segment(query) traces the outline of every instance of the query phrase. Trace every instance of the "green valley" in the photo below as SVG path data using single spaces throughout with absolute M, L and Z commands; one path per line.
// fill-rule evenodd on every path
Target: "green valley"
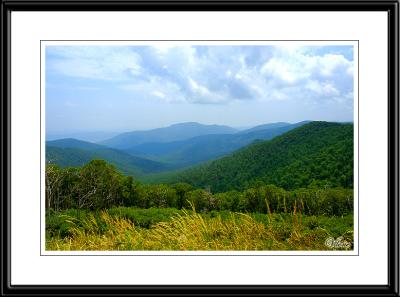
M 153 146 L 153 150 L 176 152 L 195 140 L 201 139 L 205 141 L 201 146 L 207 151 L 207 141 L 214 143 L 220 141 L 222 149 L 229 139 L 243 137 L 248 140 L 249 134 L 279 135 L 269 140 L 258 140 L 226 156 L 186 169 L 177 170 L 162 163 L 131 155 L 123 151 L 74 139 L 62 139 L 46 143 L 46 158 L 48 162 L 46 169 L 46 247 L 51 250 L 56 249 L 115 250 L 146 249 L 150 250 L 169 249 L 193 249 L 230 250 L 235 249 L 268 250 L 284 249 L 295 250 L 331 249 L 325 245 L 325 238 L 339 236 L 345 239 L 345 249 L 351 249 L 353 244 L 353 125 L 344 123 L 310 122 L 293 127 L 282 124 L 265 130 L 253 129 L 222 137 L 218 134 L 194 137 L 188 140 Z M 253 235 L 249 237 L 230 234 L 234 228 Z M 180 236 L 186 236 L 187 242 L 176 242 Z M 116 245 L 112 238 L 119 238 L 120 245 Z M 214 243 L 208 241 L 213 237 Z

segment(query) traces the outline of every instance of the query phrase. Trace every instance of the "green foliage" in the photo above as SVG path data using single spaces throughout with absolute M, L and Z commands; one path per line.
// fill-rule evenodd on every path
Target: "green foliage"
M 235 191 L 228 191 L 230 192 L 220 193 L 214 194 L 214 198 L 215 197 L 217 201 L 217 205 L 219 210 L 229 210 L 237 212 L 241 212 L 246 210 L 246 201 L 244 197 L 241 192 Z
M 236 152 L 231 155 L 201 166 L 195 167 L 168 177 L 172 181 L 182 181 L 201 188 L 209 187 L 212 192 L 223 192 L 231 190 L 241 190 L 257 186 L 260 182 L 266 184 L 274 184 L 288 190 L 305 187 L 321 187 L 325 188 L 336 187 L 353 188 L 353 124 L 346 124 L 319 122 L 312 122 L 290 131 L 269 141 L 258 142 Z
M 79 175 L 79 183 L 75 190 L 77 193 L 77 208 L 85 208 L 94 209 L 107 208 L 114 204 L 122 204 L 121 198 L 122 200 L 124 198 L 123 191 L 123 177 L 120 173 L 116 171 L 114 166 L 108 164 L 102 160 L 93 160 L 81 168 Z
M 134 199 L 136 192 L 133 182 L 133 178 L 124 176 L 115 169 L 116 168 L 102 160 L 93 160 L 81 168 L 73 168 L 73 167 L 62 169 L 55 165 L 50 164 L 46 168 L 46 207 L 57 210 L 70 208 L 85 209 L 96 209 L 107 208 L 113 205 L 121 205 L 123 204 L 130 205 Z
M 57 210 L 72 208 L 83 209 L 103 209 L 115 206 L 133 206 L 141 208 L 189 208 L 193 207 L 200 212 L 216 210 L 218 211 L 225 210 L 241 212 L 251 212 L 266 213 L 270 212 L 287 213 L 298 211 L 308 215 L 342 216 L 353 212 L 353 190 L 341 188 L 301 188 L 289 191 L 273 185 L 266 185 L 262 182 L 258 181 L 255 186 L 240 192 L 235 190 L 222 193 L 213 194 L 207 189 L 195 189 L 187 183 L 148 185 L 143 185 L 133 180 L 132 176 L 125 176 L 120 173 L 112 166 L 101 160 L 95 160 L 80 168 L 70 168 L 62 169 L 54 165 L 48 165 L 46 169 L 46 208 Z
M 56 210 L 76 207 L 75 199 L 75 190 L 79 181 L 79 168 L 70 168 L 62 169 L 55 165 L 50 164 L 46 168 L 45 182 L 46 186 L 46 208 L 52 208 Z
M 182 209 L 185 204 L 185 197 L 186 193 L 192 190 L 193 188 L 194 187 L 189 184 L 185 183 L 175 183 L 177 184 L 173 184 L 172 187 L 175 191 L 177 196 L 177 207 Z
M 185 194 L 185 200 L 184 207 L 189 209 L 193 206 L 196 210 L 201 211 L 207 211 L 215 209 L 217 209 L 217 201 L 212 194 L 208 191 L 207 191 L 200 189 L 195 189 L 197 190 L 190 191 Z
M 142 208 L 159 207 L 177 207 L 178 201 L 178 195 L 174 189 L 167 185 L 159 184 L 161 185 L 143 185 L 139 187 L 139 194 L 138 203 L 135 205 Z

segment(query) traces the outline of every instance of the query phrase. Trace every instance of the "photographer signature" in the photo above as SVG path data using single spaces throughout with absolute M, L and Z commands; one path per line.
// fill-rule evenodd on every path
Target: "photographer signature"
M 336 238 L 336 239 L 332 237 L 328 237 L 325 241 L 325 246 L 336 249 L 350 249 L 351 247 L 351 243 L 345 240 L 344 239 L 341 235 L 340 237 Z

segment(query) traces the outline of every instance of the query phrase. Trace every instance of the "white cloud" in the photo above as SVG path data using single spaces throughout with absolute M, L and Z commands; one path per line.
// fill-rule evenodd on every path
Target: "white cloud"
M 261 69 L 261 73 L 267 76 L 271 79 L 279 79 L 285 83 L 292 84 L 298 81 L 298 80 L 306 78 L 310 76 L 310 73 L 301 65 L 296 65 L 294 64 L 279 58 L 272 58 L 266 63 L 264 65 Z
M 294 47 L 289 49 L 285 48 L 276 48 L 272 57 L 262 65 L 260 73 L 265 77 L 266 83 L 263 88 L 271 91 L 268 99 L 292 99 L 318 102 L 322 103 L 325 101 L 337 101 L 337 98 L 345 97 L 353 88 L 353 81 L 354 63 L 346 58 L 341 54 L 333 54 L 328 52 L 317 55 L 302 47 L 298 48 Z M 280 94 L 279 96 L 270 94 Z
M 325 55 L 317 58 L 317 62 L 315 66 L 313 67 L 319 67 L 320 73 L 325 76 L 330 76 L 334 75 L 338 72 L 342 72 L 348 74 L 353 72 L 353 63 L 352 61 L 348 61 L 343 55 L 333 54 L 327 54 Z
M 306 89 L 311 91 L 321 96 L 335 97 L 340 95 L 340 93 L 333 85 L 328 82 L 321 82 L 314 80 L 309 80 L 305 86 Z
M 192 104 L 226 104 L 233 101 L 254 100 L 266 101 L 275 100 L 304 100 L 310 102 L 336 101 L 341 97 L 346 103 L 353 90 L 353 81 L 354 63 L 342 54 L 330 50 L 329 46 L 320 46 L 316 52 L 310 47 L 293 46 L 289 43 L 284 47 L 259 46 L 172 46 L 167 43 L 161 43 L 154 47 L 109 47 L 90 46 L 86 47 L 67 46 L 49 48 L 49 57 L 47 63 L 49 70 L 69 77 L 88 78 L 98 80 L 119 80 L 118 87 L 130 93 L 135 100 L 160 100 L 164 102 L 178 102 Z
M 291 84 L 309 78 L 314 75 L 318 75 L 328 77 L 336 75 L 339 73 L 348 75 L 353 73 L 353 62 L 348 60 L 342 55 L 327 54 L 322 56 L 312 56 L 302 53 L 292 53 L 289 55 L 282 55 L 282 53 L 265 63 L 261 69 L 261 73 L 262 73 L 273 79 L 280 79 L 286 83 Z

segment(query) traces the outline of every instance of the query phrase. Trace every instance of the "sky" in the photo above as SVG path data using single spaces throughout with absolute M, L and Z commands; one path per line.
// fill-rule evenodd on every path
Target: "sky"
M 93 131 L 122 132 L 156 128 L 184 122 L 198 122 L 204 124 L 219 124 L 240 128 L 281 121 L 294 123 L 305 120 L 353 121 L 354 105 L 353 91 L 354 73 L 353 46 L 347 45 L 295 46 L 289 43 L 280 45 L 209 45 L 188 45 L 163 43 L 156 46 L 107 46 L 93 45 L 89 46 L 71 45 L 65 46 L 47 45 L 45 49 L 45 83 L 46 133 Z

